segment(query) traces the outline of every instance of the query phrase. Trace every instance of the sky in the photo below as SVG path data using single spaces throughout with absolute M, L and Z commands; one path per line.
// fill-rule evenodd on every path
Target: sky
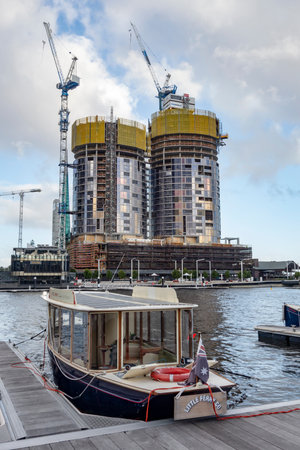
M 60 91 L 56 89 L 58 77 L 43 23 L 50 22 L 59 58 L 65 77 L 70 66 L 72 54 L 78 57 L 77 74 L 81 79 L 79 88 L 69 93 L 70 126 L 68 139 L 70 163 L 73 157 L 70 148 L 72 123 L 79 118 L 96 115 L 109 116 L 111 105 L 114 109 L 114 116 L 139 121 L 145 124 L 158 109 L 155 86 L 130 27 L 130 20 L 136 25 L 147 47 L 147 51 L 159 81 L 163 84 L 167 68 L 179 94 L 187 93 L 196 98 L 196 108 L 213 111 L 222 122 L 223 132 L 230 134 L 226 145 L 220 149 L 221 237 L 239 237 L 242 244 L 252 246 L 253 257 L 263 260 L 293 260 L 300 264 L 300 241 L 298 237 L 300 213 L 299 203 L 300 141 L 300 29 L 299 25 L 300 3 L 296 0 L 188 0 L 184 2 L 177 0 L 152 1 L 134 0 L 12 0 L 0 0 L 0 52 L 1 60 L 0 83 L 1 104 L 0 113 L 0 194 L 39 187 L 43 192 L 24 194 L 23 247 L 32 240 L 37 244 L 52 244 L 52 200 L 58 197 L 59 126 Z M 19 195 L 0 196 L 0 266 L 9 266 L 12 250 L 18 243 Z

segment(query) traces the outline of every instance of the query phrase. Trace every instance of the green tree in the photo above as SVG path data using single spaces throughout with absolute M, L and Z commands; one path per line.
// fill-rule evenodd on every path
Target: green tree
M 106 269 L 106 278 L 109 280 L 111 280 L 113 275 L 112 271 L 108 269 L 107 271 Z
M 85 269 L 84 272 L 84 278 L 87 279 L 91 279 L 92 275 L 92 273 L 90 269 Z
M 203 277 L 207 280 L 209 279 L 209 275 L 205 270 L 203 273 Z
M 196 270 L 193 270 L 192 273 L 192 279 L 196 279 L 197 275 Z
M 246 279 L 251 278 L 251 272 L 250 270 L 246 270 L 243 272 L 243 276 L 245 280 Z
M 224 274 L 224 279 L 227 280 L 230 278 L 230 274 L 229 270 L 226 270 Z
M 219 273 L 215 270 L 213 270 L 211 274 L 211 276 L 212 280 L 216 280 L 219 279 Z
M 181 271 L 177 269 L 174 269 L 171 274 L 173 279 L 179 279 L 181 276 Z
M 123 270 L 119 270 L 118 275 L 119 279 L 121 279 L 121 280 L 125 278 L 126 275 L 124 271 Z
M 295 272 L 295 274 L 294 275 L 296 279 L 299 279 L 300 275 L 300 272 Z
M 94 270 L 92 274 L 92 278 L 95 279 L 99 278 L 98 277 L 98 271 L 96 270 Z
M 132 275 L 133 279 L 137 279 L 138 277 L 138 271 L 137 270 L 133 270 L 133 271 Z

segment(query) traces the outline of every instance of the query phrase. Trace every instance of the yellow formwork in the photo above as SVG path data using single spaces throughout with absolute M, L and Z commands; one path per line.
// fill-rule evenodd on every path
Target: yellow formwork
M 91 128 L 90 135 L 91 143 L 104 143 L 105 141 L 105 121 L 103 120 L 95 122 L 91 122 Z
M 97 116 L 93 117 L 88 117 L 75 121 L 72 127 L 72 150 L 74 147 L 93 143 L 105 143 L 105 120 L 101 117 L 101 118 Z
M 151 133 L 152 137 L 163 135 L 183 133 L 190 134 L 199 134 L 206 135 L 217 138 L 217 119 L 208 115 L 198 114 L 191 110 L 177 109 L 169 109 L 169 110 L 158 112 L 152 119 L 152 129 Z
M 118 120 L 118 137 L 117 144 L 131 147 L 135 147 L 141 149 L 145 151 L 146 149 L 146 131 L 145 127 L 141 128 L 141 127 L 134 126 L 125 124 Z

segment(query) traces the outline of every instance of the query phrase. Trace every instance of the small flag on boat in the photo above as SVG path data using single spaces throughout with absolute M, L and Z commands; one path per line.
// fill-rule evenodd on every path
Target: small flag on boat
M 207 383 L 209 376 L 209 368 L 206 354 L 204 346 L 202 342 L 202 337 L 200 336 L 195 363 L 194 364 L 192 368 L 188 379 L 186 383 L 187 385 L 194 384 L 197 382 L 196 377 L 198 377 L 202 382 L 203 383 Z
M 205 348 L 202 342 L 202 337 L 200 336 L 197 353 L 195 367 L 195 372 L 199 379 L 204 383 L 208 382 L 209 374 L 209 369 Z

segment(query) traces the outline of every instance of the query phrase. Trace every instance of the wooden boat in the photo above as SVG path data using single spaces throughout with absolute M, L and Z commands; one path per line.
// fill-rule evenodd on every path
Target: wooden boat
M 288 304 L 284 304 L 283 307 L 283 318 L 286 327 L 291 327 L 291 326 L 295 327 L 299 327 L 300 325 L 300 306 Z
M 108 292 L 59 290 L 51 288 L 49 294 L 44 293 L 43 297 L 48 303 L 49 320 L 48 325 L 48 348 L 55 382 L 59 388 L 79 410 L 86 413 L 132 419 L 151 420 L 173 417 L 178 418 L 192 418 L 194 413 L 198 416 L 209 416 L 214 414 L 212 404 L 218 405 L 218 415 L 226 412 L 226 392 L 233 387 L 234 383 L 210 370 L 208 383 L 211 387 L 213 400 L 208 387 L 200 381 L 194 385 L 183 387 L 179 382 L 183 371 L 190 373 L 186 368 L 180 367 L 191 361 L 194 349 L 193 328 L 193 308 L 198 305 L 179 303 L 174 288 L 141 287 L 134 287 L 132 297 Z M 172 371 L 166 381 L 157 381 L 158 374 L 167 370 Z M 182 391 L 180 398 L 174 398 Z

